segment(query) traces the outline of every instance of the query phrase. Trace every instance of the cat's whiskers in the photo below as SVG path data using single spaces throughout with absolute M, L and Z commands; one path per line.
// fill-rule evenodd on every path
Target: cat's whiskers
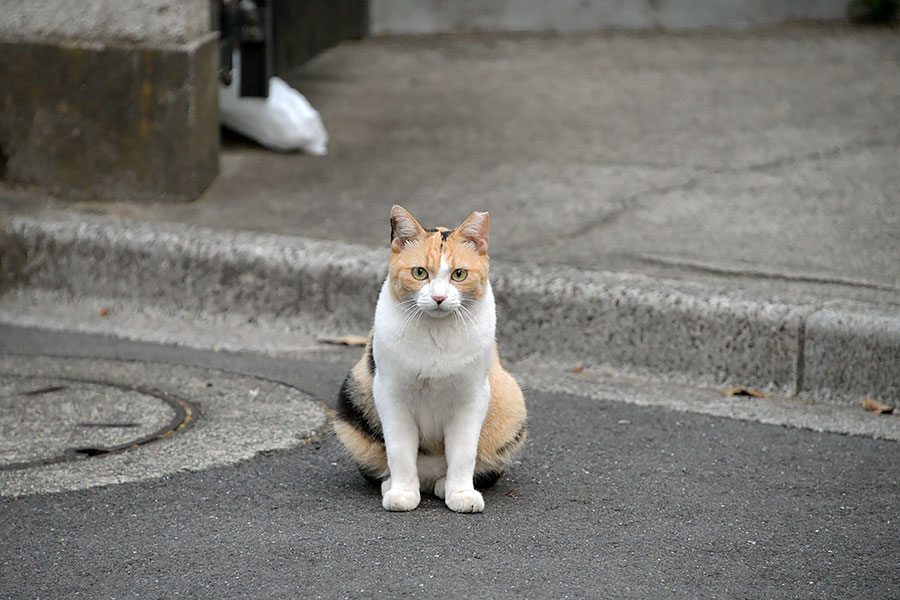
M 466 316 L 471 324 L 476 327 L 478 326 L 478 320 L 476 317 L 474 312 L 467 305 L 465 300 L 460 304 L 459 309 L 463 311 Z
M 469 341 L 469 330 L 468 325 L 465 319 L 464 307 L 461 304 L 453 314 L 455 318 L 462 326 L 465 332 L 466 339 L 467 345 Z
M 414 306 L 405 310 L 401 324 L 399 332 L 398 337 L 404 336 L 410 324 L 415 320 L 416 316 L 416 310 Z
M 477 332 L 478 326 L 478 322 L 473 312 L 463 302 L 459 306 L 456 312 L 459 316 L 460 320 L 464 325 L 468 342 L 469 331 L 468 324 L 470 323 Z
M 404 307 L 402 306 L 415 306 L 417 305 L 417 301 L 415 297 L 410 297 L 398 303 L 398 306 Z
M 417 305 L 415 298 L 410 298 L 399 303 L 398 305 L 402 310 L 402 319 L 399 336 L 403 336 L 410 324 L 416 323 L 417 324 L 422 312 Z

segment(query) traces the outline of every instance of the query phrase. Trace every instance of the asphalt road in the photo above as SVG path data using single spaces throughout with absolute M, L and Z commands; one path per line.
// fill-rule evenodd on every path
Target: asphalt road
M 232 466 L 74 492 L 0 499 L 0 598 L 395 598 L 415 596 L 467 598 L 900 598 L 900 484 L 900 453 L 896 442 L 816 432 L 529 390 L 530 438 L 517 463 L 486 496 L 486 511 L 479 515 L 455 515 L 431 497 L 409 515 L 382 511 L 377 492 L 358 476 L 330 434 L 291 450 L 267 453 Z M 89 336 L 3 328 L 0 353 L 55 354 L 162 361 L 231 370 L 291 384 L 331 404 L 354 351 L 320 362 L 175 349 Z

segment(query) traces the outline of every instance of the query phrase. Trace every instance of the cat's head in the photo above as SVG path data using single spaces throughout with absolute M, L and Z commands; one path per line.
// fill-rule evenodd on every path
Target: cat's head
M 468 302 L 482 297 L 487 290 L 489 260 L 487 256 L 489 216 L 488 212 L 474 212 L 456 229 L 443 228 L 425 229 L 402 206 L 396 205 L 391 210 L 391 256 L 389 270 L 390 290 L 393 297 L 398 303 L 406 303 L 435 318 L 442 318 L 459 310 Z

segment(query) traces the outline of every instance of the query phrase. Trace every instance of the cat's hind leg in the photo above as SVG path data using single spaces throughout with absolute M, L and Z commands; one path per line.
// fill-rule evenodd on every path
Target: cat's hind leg
M 434 483 L 433 492 L 435 496 L 444 501 L 446 494 L 446 477 L 442 477 Z
M 431 492 L 435 490 L 436 483 L 445 479 L 447 467 L 446 460 L 443 454 L 437 454 L 433 455 L 420 453 L 417 462 L 417 467 L 420 484 L 420 490 L 423 492 Z M 443 499 L 442 495 L 438 497 Z

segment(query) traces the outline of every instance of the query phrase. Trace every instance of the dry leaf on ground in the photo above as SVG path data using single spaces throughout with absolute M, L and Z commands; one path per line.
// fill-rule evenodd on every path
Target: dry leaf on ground
M 751 389 L 739 386 L 736 386 L 727 390 L 724 390 L 720 393 L 730 396 L 746 396 L 758 398 L 766 398 L 769 396 L 758 389 Z
M 866 396 L 862 404 L 865 409 L 877 414 L 891 414 L 894 409 L 893 407 L 880 402 Z
M 319 343 L 324 343 L 336 345 L 353 346 L 364 346 L 367 344 L 368 338 L 360 335 L 348 335 L 332 338 L 318 338 Z

